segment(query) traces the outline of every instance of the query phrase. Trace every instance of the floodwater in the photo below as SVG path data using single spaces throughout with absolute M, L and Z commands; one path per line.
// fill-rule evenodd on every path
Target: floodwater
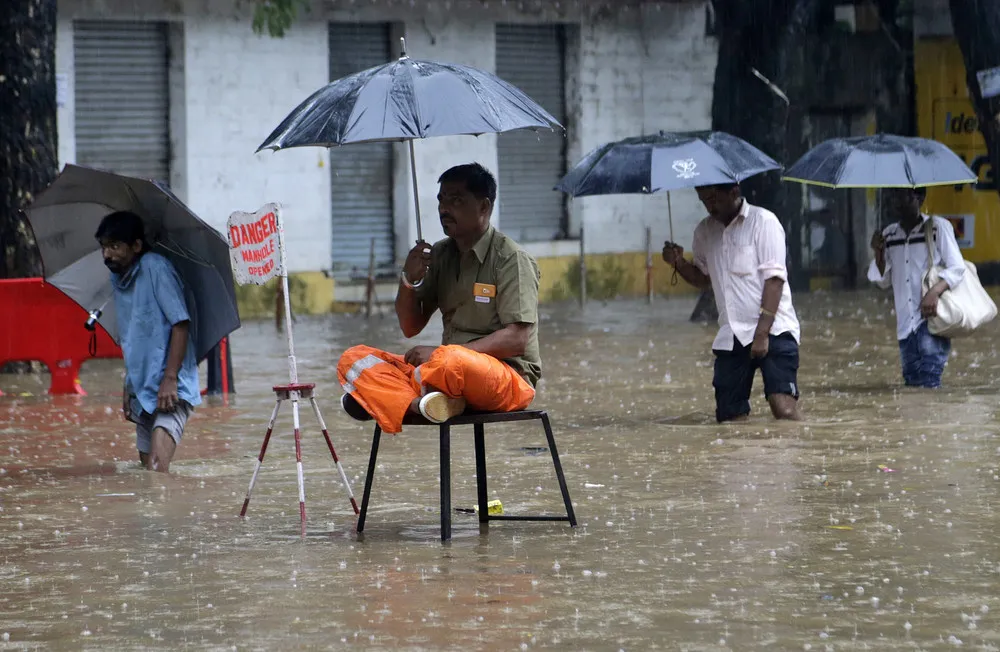
M 269 323 L 250 323 L 232 337 L 238 395 L 229 405 L 206 405 L 194 415 L 168 477 L 136 468 L 133 433 L 119 416 L 120 365 L 96 360 L 81 375 L 87 398 L 45 397 L 46 377 L 0 376 L 0 466 L 0 649 L 180 649 L 635 650 L 794 650 L 997 649 L 1000 644 L 1000 425 L 996 415 L 998 322 L 955 345 L 941 392 L 901 389 L 893 321 L 885 295 L 857 294 L 796 296 L 803 327 L 800 379 L 804 423 L 772 422 L 757 383 L 751 421 L 722 427 L 713 420 L 711 327 L 686 322 L 694 301 L 618 302 L 544 307 L 542 340 L 545 377 L 535 405 L 550 412 L 579 524 L 574 530 L 564 523 L 500 522 L 481 530 L 475 516 L 456 513 L 453 542 L 439 542 L 437 431 L 421 427 L 383 439 L 364 538 L 354 534 L 355 518 L 311 413 L 303 413 L 308 535 L 300 539 L 291 415 L 283 411 L 245 521 L 237 518 L 273 401 L 270 384 L 286 380 L 284 342 Z M 358 341 L 403 350 L 392 315 L 370 322 L 350 315 L 299 320 L 295 330 L 302 380 L 317 383 L 332 437 L 360 502 L 372 429 L 341 414 L 334 365 L 340 351 Z M 491 499 L 500 499 L 507 514 L 560 513 L 561 499 L 540 428 L 510 424 L 486 430 Z M 470 509 L 477 500 L 471 431 L 453 434 L 453 506 Z M 431 344 L 440 333 L 435 327 L 417 341 Z

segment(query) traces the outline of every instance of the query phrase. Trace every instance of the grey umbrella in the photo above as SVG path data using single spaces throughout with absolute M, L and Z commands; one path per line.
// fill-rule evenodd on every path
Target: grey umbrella
M 404 53 L 397 61 L 368 69 L 335 81 L 317 91 L 292 111 L 258 148 L 274 150 L 305 146 L 328 147 L 375 141 L 408 141 L 419 238 L 421 230 L 415 165 L 413 155 L 413 139 L 449 135 L 476 135 L 523 129 L 552 129 L 561 126 L 556 119 L 519 89 L 490 73 L 464 65 L 410 59 L 405 53 L 404 43 Z
M 153 250 L 167 257 L 174 265 L 184 282 L 189 310 L 192 316 L 192 333 L 198 361 L 202 360 L 220 340 L 240 326 L 228 245 L 218 232 L 195 215 L 165 186 L 157 182 L 125 176 L 74 165 L 67 165 L 57 179 L 36 198 L 26 212 L 40 252 L 46 279 L 88 311 L 104 307 L 99 322 L 117 342 L 118 336 L 109 272 L 104 264 L 102 253 L 94 235 L 103 217 L 115 211 L 132 211 L 143 219 L 147 238 Z
M 924 138 L 880 134 L 872 136 L 829 139 L 821 143 L 809 151 L 785 172 L 784 180 L 833 188 L 858 188 L 921 187 L 975 183 L 978 177 L 958 155 L 942 143 Z

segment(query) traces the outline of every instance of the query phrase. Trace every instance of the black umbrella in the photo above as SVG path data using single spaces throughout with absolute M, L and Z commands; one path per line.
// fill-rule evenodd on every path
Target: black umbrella
M 646 194 L 723 183 L 738 183 L 751 176 L 781 167 L 778 163 L 745 141 L 724 132 L 698 131 L 670 133 L 661 131 L 657 134 L 633 137 L 603 145 L 590 152 L 560 180 L 555 188 L 575 197 L 614 194 Z
M 166 187 L 158 182 L 134 178 L 74 165 L 67 165 L 56 180 L 37 197 L 26 211 L 43 263 L 45 278 L 88 311 L 103 307 L 99 322 L 117 343 L 118 335 L 110 278 L 100 246 L 94 236 L 102 219 L 114 211 L 131 211 L 143 219 L 147 239 L 153 250 L 167 257 L 174 265 L 184 282 L 197 358 L 200 362 L 220 340 L 240 326 L 228 244 L 216 230 L 198 218 Z
M 821 143 L 809 151 L 785 172 L 783 180 L 835 188 L 861 188 L 918 187 L 975 183 L 978 177 L 951 149 L 939 142 L 922 138 L 881 134 L 873 136 L 830 139 Z
M 373 141 L 409 141 L 411 167 L 417 219 L 418 239 L 422 237 L 415 165 L 413 155 L 413 139 L 449 135 L 476 135 L 517 130 L 561 127 L 557 120 L 520 90 L 492 74 L 469 66 L 411 59 L 406 55 L 404 43 L 404 53 L 397 61 L 365 70 L 332 82 L 309 97 L 287 116 L 257 150 L 312 146 L 329 147 Z

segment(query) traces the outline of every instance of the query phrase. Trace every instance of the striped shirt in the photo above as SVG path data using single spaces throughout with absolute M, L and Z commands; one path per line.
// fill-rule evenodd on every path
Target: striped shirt
M 908 233 L 897 222 L 885 228 L 882 233 L 886 243 L 884 273 L 880 273 L 874 259 L 870 264 L 867 277 L 869 281 L 884 289 L 893 288 L 897 325 L 897 339 L 904 340 L 925 321 L 920 312 L 920 304 L 923 296 L 922 281 L 928 269 L 928 255 L 924 231 L 925 224 L 929 216 L 923 213 L 921 223 Z M 934 253 L 934 263 L 942 268 L 940 278 L 946 282 L 949 288 L 955 288 L 964 278 L 965 264 L 954 233 L 954 227 L 948 220 L 934 216 L 933 221 L 935 236 L 933 245 Z

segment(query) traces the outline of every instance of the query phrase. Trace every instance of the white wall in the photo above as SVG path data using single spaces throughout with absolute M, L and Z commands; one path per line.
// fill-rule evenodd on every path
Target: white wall
M 683 131 L 709 128 L 717 50 L 715 40 L 705 36 L 705 7 L 703 3 L 650 5 L 640 11 L 621 12 L 614 18 L 581 25 L 577 115 L 575 137 L 570 145 L 571 164 L 591 150 L 608 141 L 663 130 Z M 657 251 L 670 234 L 666 195 L 647 196 L 619 196 L 576 198 L 571 203 L 571 232 L 582 221 L 586 230 L 587 250 L 595 253 L 642 250 L 645 246 L 645 226 L 652 226 L 654 247 Z M 674 239 L 688 249 L 695 225 L 706 215 L 693 190 L 670 193 Z
M 72 24 L 73 19 L 170 20 L 172 47 L 183 44 L 182 52 L 173 52 L 170 64 L 171 98 L 172 183 L 179 195 L 203 220 L 222 230 L 232 210 L 254 210 L 268 201 L 278 201 L 284 206 L 290 271 L 322 270 L 330 267 L 331 212 L 328 156 L 325 149 L 311 148 L 253 154 L 259 144 L 300 101 L 328 82 L 328 48 L 326 23 L 315 22 L 298 25 L 282 39 L 254 36 L 248 8 L 237 9 L 227 2 L 199 3 L 199 13 L 182 14 L 171 11 L 178 3 L 160 3 L 153 0 L 123 3 L 98 0 L 60 0 L 57 28 L 57 74 L 68 75 L 70 100 L 58 113 L 60 163 L 75 162 L 75 145 L 72 94 L 73 67 Z
M 233 210 L 254 210 L 270 200 L 282 203 L 290 271 L 329 269 L 331 253 L 331 184 L 327 149 L 311 147 L 253 154 L 258 146 L 294 107 L 328 82 L 328 31 L 325 23 L 300 24 L 283 39 L 255 36 L 249 28 L 249 16 L 239 15 L 231 17 L 189 18 L 185 20 L 185 74 L 188 198 L 190 206 L 208 222 L 221 228 Z

